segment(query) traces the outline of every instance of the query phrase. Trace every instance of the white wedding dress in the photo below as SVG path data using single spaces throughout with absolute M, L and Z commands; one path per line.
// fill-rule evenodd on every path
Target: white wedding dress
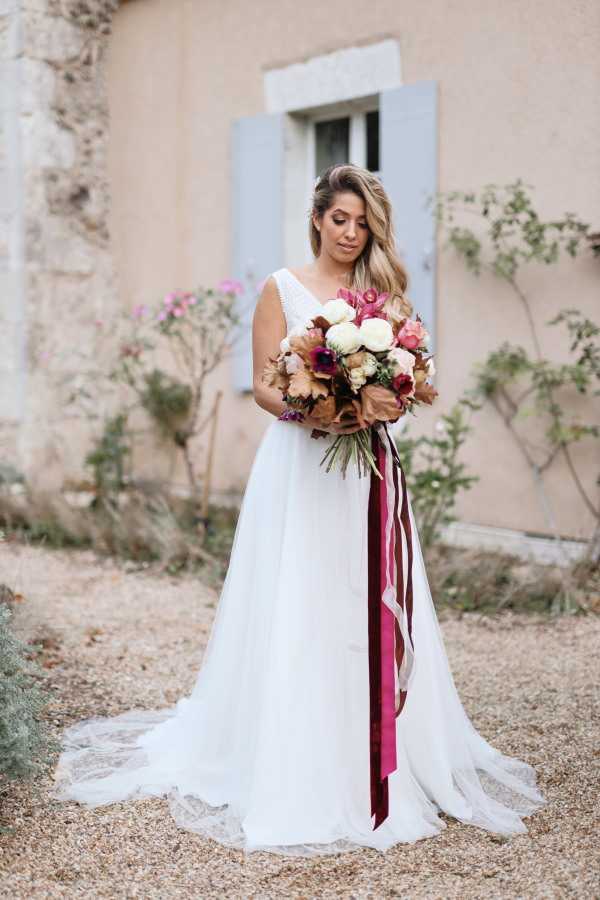
M 181 827 L 247 852 L 258 850 L 305 856 L 371 847 L 381 850 L 437 834 L 444 826 L 440 811 L 467 823 L 505 835 L 526 830 L 521 819 L 543 803 L 531 766 L 494 750 L 474 729 L 461 705 L 449 667 L 431 597 L 412 511 L 415 672 L 404 709 L 397 719 L 398 768 L 389 776 L 389 817 L 374 831 L 370 815 L 369 678 L 367 644 L 367 510 L 370 477 L 359 477 L 350 465 L 346 477 L 318 465 L 331 437 L 314 439 L 304 427 L 272 418 L 258 447 L 242 502 L 229 565 L 208 644 L 194 689 L 172 708 L 155 711 L 132 710 L 112 718 L 91 718 L 66 729 L 52 796 L 93 807 L 137 797 L 167 796 L 172 814 Z M 318 313 L 320 303 L 286 268 L 274 272 L 289 330 Z

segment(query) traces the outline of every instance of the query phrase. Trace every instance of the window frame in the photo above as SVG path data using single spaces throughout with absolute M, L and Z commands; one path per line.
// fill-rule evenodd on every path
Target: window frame
M 311 192 L 317 175 L 316 168 L 316 122 L 345 118 L 350 119 L 349 136 L 349 163 L 361 166 L 366 166 L 367 156 L 367 149 L 366 142 L 367 136 L 366 113 L 379 111 L 379 103 L 377 95 L 328 105 L 314 109 L 305 114 L 308 126 L 307 133 L 307 191 Z M 380 175 L 379 171 L 372 174 Z

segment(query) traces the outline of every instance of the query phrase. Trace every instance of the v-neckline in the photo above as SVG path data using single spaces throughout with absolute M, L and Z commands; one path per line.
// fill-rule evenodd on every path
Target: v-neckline
M 320 301 L 318 297 L 298 278 L 294 274 L 289 268 L 285 267 L 285 270 L 300 287 L 317 303 L 322 307 L 331 299 L 335 298 L 328 298 L 325 302 Z

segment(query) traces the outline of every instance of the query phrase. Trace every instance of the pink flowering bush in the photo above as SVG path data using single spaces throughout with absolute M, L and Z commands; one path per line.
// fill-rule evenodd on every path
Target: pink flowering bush
M 197 445 L 198 438 L 216 416 L 220 394 L 209 393 L 208 380 L 243 334 L 242 283 L 230 278 L 221 280 L 215 288 L 194 290 L 173 289 L 154 304 L 137 303 L 128 315 L 95 321 L 96 346 L 90 355 L 89 349 L 77 383 L 70 385 L 67 402 L 77 403 L 90 419 L 101 420 L 103 429 L 85 462 L 92 466 L 98 493 L 105 493 L 106 485 L 110 485 L 110 493 L 116 495 L 130 477 L 125 470 L 125 463 L 133 467 L 134 454 L 128 449 L 137 430 L 147 438 L 148 430 L 137 414 L 141 411 L 152 421 L 163 448 L 166 440 L 176 454 L 181 454 L 191 496 L 198 498 L 202 479 L 198 468 L 204 461 Z M 105 370 L 89 364 L 90 359 L 103 359 L 114 358 Z M 122 424 L 118 446 L 112 438 L 116 416 Z
M 185 467 L 192 496 L 198 491 L 197 453 L 192 450 L 196 440 L 216 413 L 216 404 L 213 399 L 212 411 L 206 413 L 207 397 L 207 379 L 223 360 L 241 335 L 241 318 L 237 299 L 243 292 L 243 284 L 233 279 L 223 279 L 215 288 L 192 291 L 177 289 L 168 292 L 156 306 L 138 305 L 132 310 L 129 336 L 120 344 L 119 361 L 113 372 L 114 379 L 126 385 L 138 403 L 150 416 L 160 431 L 184 457 Z

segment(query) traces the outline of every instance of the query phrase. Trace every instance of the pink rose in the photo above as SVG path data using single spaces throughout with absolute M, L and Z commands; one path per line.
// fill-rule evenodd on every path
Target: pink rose
M 430 336 L 420 320 L 413 320 L 407 319 L 398 333 L 396 340 L 396 345 L 401 345 L 410 350 L 416 350 L 421 344 L 425 344 Z

